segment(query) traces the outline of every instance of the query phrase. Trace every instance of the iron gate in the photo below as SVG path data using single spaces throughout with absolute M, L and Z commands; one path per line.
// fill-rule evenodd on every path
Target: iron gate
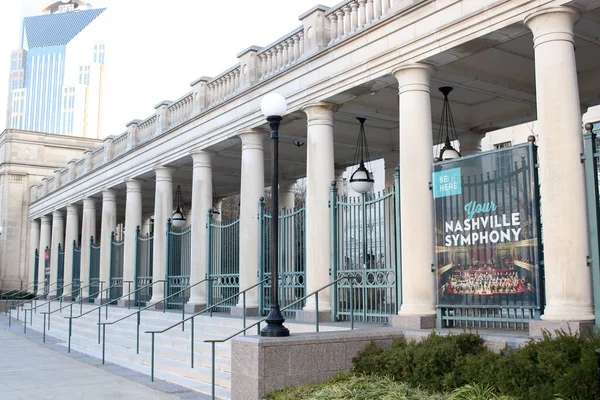
M 153 275 L 153 236 L 148 235 L 142 236 L 140 233 L 140 227 L 137 225 L 136 232 L 136 255 L 135 278 L 135 306 L 145 305 L 152 298 L 152 288 L 151 286 L 139 291 L 137 289 L 150 285 L 152 283 Z
M 63 295 L 64 289 L 64 254 L 64 249 L 61 248 L 61 244 L 59 242 L 58 247 L 58 255 L 57 260 L 58 264 L 57 269 L 57 281 L 56 285 L 57 287 L 57 291 L 56 296 L 59 297 Z
M 213 213 L 209 212 L 207 223 L 208 235 L 208 246 L 207 250 L 208 264 L 207 273 L 209 277 L 215 279 L 207 281 L 208 289 L 207 293 L 208 305 L 209 306 L 238 293 L 239 289 L 239 219 L 231 221 L 221 221 L 217 219 L 213 219 Z M 215 311 L 228 311 L 237 304 L 237 299 L 234 297 L 231 301 L 224 303 L 219 307 L 215 307 Z
M 190 286 L 191 260 L 191 226 L 176 230 L 169 221 L 167 235 L 167 272 L 166 281 L 167 289 L 166 296 L 172 295 Z M 190 294 L 189 290 L 167 299 L 167 308 L 182 308 L 189 299 Z
M 91 302 L 98 296 L 101 289 L 100 277 L 100 245 L 95 245 L 93 235 L 90 239 L 90 262 L 89 285 L 89 301 Z
M 288 210 L 282 209 L 279 215 L 279 264 L 279 305 L 284 307 L 303 297 L 306 293 L 305 278 L 305 207 Z M 265 203 L 261 200 L 259 207 L 259 282 L 271 276 L 271 216 L 265 212 Z M 262 294 L 259 300 L 260 314 L 268 313 L 271 302 L 270 292 L 272 283 L 270 279 L 262 288 Z M 283 312 L 287 315 L 293 316 L 297 310 L 301 310 L 305 304 L 301 302 Z
M 330 205 L 331 214 L 333 278 L 345 275 L 357 276 L 353 283 L 352 294 L 349 280 L 341 280 L 333 291 L 333 300 L 334 312 L 337 320 L 345 320 L 349 318 L 353 308 L 355 319 L 363 321 L 386 322 L 390 316 L 397 313 L 401 300 L 401 274 L 399 234 L 400 230 L 399 187 L 398 172 L 394 176 L 394 186 L 379 193 L 365 194 L 359 197 L 338 196 L 336 186 L 332 185 Z
M 51 282 L 50 281 L 50 250 L 48 246 L 45 248 L 44 255 L 44 295 L 46 296 L 49 294 L 50 288 L 49 286 Z
M 123 295 L 123 285 L 124 241 L 115 240 L 115 236 L 114 232 L 111 232 L 110 267 L 110 276 L 109 287 L 111 287 L 109 295 L 109 300 L 111 301 L 118 298 Z
M 81 294 L 80 291 L 82 286 L 80 279 L 81 254 L 81 248 L 77 247 L 77 243 L 74 239 L 73 244 L 73 254 L 72 277 L 72 298 L 75 299 L 79 298 Z

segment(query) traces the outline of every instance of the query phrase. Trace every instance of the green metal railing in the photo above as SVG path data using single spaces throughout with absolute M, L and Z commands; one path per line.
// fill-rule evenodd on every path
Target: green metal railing
M 181 289 L 188 288 L 190 284 L 191 264 L 191 225 L 179 231 L 173 227 L 170 221 L 167 224 L 167 265 L 166 276 L 167 286 L 165 294 L 171 299 L 167 303 L 167 308 L 184 308 L 185 304 L 189 298 L 189 292 Z M 170 296 L 174 293 L 179 293 L 181 296 Z
M 152 286 L 150 285 L 153 281 L 153 236 L 146 235 L 144 238 L 140 234 L 140 227 L 137 225 L 136 232 L 136 254 L 135 277 L 135 284 L 136 294 L 134 300 L 136 306 L 143 302 L 144 304 L 150 300 L 152 296 Z M 136 291 L 137 289 L 143 287 L 147 288 L 147 290 Z
M 267 278 L 227 298 L 222 300 L 218 303 L 211 306 L 188 317 L 161 330 L 149 331 L 145 332 L 151 334 L 151 381 L 154 382 L 154 354 L 155 334 L 160 334 L 168 331 L 177 326 L 182 325 L 182 331 L 184 326 L 185 322 L 190 321 L 191 327 L 191 340 L 190 344 L 191 352 L 191 369 L 194 365 L 194 318 L 202 314 L 209 312 L 212 318 L 212 315 L 222 303 L 225 303 L 231 300 L 232 298 L 242 296 L 243 318 L 243 326 L 246 327 L 246 293 L 251 290 L 266 283 Z
M 306 226 L 305 217 L 305 207 L 289 210 L 281 209 L 279 216 L 279 272 L 280 281 L 279 300 L 282 307 L 304 296 L 306 290 L 305 267 L 305 230 Z M 270 277 L 271 255 L 270 247 L 271 239 L 271 216 L 265 212 L 264 199 L 261 198 L 259 206 L 259 280 Z M 266 315 L 266 304 L 270 304 L 271 285 L 269 281 L 262 289 L 262 294 L 259 309 L 260 315 Z M 286 315 L 294 315 L 296 311 L 302 308 L 303 304 L 297 303 L 296 307 L 287 309 Z
M 96 295 L 97 294 L 101 293 L 100 274 L 100 245 L 94 245 L 94 236 L 91 236 L 89 245 L 90 247 L 89 282 L 88 282 L 90 290 L 95 290 Z M 93 297 L 88 297 L 89 302 L 95 298 Z
M 109 285 L 114 288 L 108 294 L 108 298 L 110 302 L 114 301 L 123 295 L 123 287 L 124 257 L 124 240 L 119 241 L 115 240 L 115 233 L 111 231 L 110 252 L 110 272 Z
M 75 292 L 80 293 L 81 282 L 80 281 L 81 257 L 81 248 L 77 246 L 76 240 L 73 240 L 73 253 L 72 275 L 72 279 L 74 283 L 72 287 L 74 293 Z M 72 297 L 75 298 L 77 297 Z
M 15 305 L 17 312 L 19 311 L 19 307 L 24 307 L 24 305 L 30 303 L 34 303 L 34 306 L 37 307 L 37 301 L 40 297 L 44 296 L 43 297 L 47 296 L 47 293 L 46 293 L 39 295 L 35 294 L 33 299 L 28 299 L 21 302 Z M 57 282 L 53 282 L 48 285 L 48 287 L 52 287 L 53 285 L 57 285 Z M 58 288 L 53 291 L 49 291 L 49 293 L 52 293 L 58 289 Z
M 98 328 L 102 327 L 102 363 L 105 364 L 105 354 L 106 332 L 106 325 L 112 325 L 129 318 L 134 315 L 137 315 L 136 335 L 136 354 L 139 354 L 139 332 L 141 321 L 141 312 L 150 308 L 153 308 L 162 303 L 163 303 L 163 313 L 166 309 L 166 305 L 171 298 L 182 295 L 181 292 L 189 290 L 194 287 L 207 281 L 211 280 L 211 278 L 206 278 L 190 286 L 168 296 L 161 300 L 141 308 L 138 305 L 138 310 L 132 313 L 110 322 L 98 322 Z M 185 320 L 185 309 L 183 306 L 182 311 L 182 322 Z M 182 331 L 184 331 L 184 325 L 182 324 Z
M 62 287 L 64 284 L 64 254 L 65 256 L 64 250 L 61 246 L 60 242 L 58 245 L 57 260 L 57 286 L 61 287 L 61 289 L 57 292 L 57 296 L 62 297 L 63 293 Z
M 11 327 L 12 313 L 12 309 L 16 307 L 14 303 L 23 300 L 17 297 L 22 297 L 29 294 L 29 289 L 33 288 L 33 287 L 37 286 L 37 281 L 27 284 L 24 289 L 22 286 L 21 289 L 17 291 L 11 291 L 10 293 L 11 299 L 6 299 L 4 293 L 2 297 L 5 302 L 5 313 L 9 318 L 8 322 L 10 328 Z M 17 321 L 19 314 L 19 309 L 17 306 Z
M 342 275 L 335 280 L 282 308 L 281 311 L 292 308 L 299 304 L 304 304 L 305 300 L 314 295 L 315 297 L 315 313 L 316 317 L 315 326 L 316 332 L 319 332 L 319 292 L 324 290 L 343 281 L 348 281 L 350 288 L 353 288 L 353 281 L 360 278 L 360 276 L 348 275 Z M 267 317 L 266 317 L 248 326 L 246 326 L 241 330 L 223 339 L 212 339 L 204 340 L 205 343 L 211 343 L 211 389 L 212 399 L 215 399 L 215 347 L 216 343 L 223 343 L 241 334 L 246 335 L 246 332 L 254 327 L 257 327 L 257 335 L 260 335 L 260 324 L 266 321 Z M 350 309 L 350 324 L 352 331 L 354 328 L 354 321 L 353 308 Z M 352 298 L 354 291 L 350 289 L 351 302 L 353 303 L 354 299 Z M 332 307 L 332 321 L 334 317 L 335 313 Z M 154 334 L 152 341 L 154 344 Z M 152 358 L 152 368 L 153 366 L 153 356 Z
M 235 294 L 239 292 L 239 245 L 240 241 L 239 224 L 239 219 L 224 222 L 213 219 L 213 213 L 209 212 L 207 221 L 207 277 L 214 278 L 214 282 L 209 284 L 207 290 L 207 301 L 209 307 L 217 303 L 222 305 L 214 311 L 226 311 L 237 305 L 233 302 L 223 302 L 222 299 L 227 298 L 232 299 Z
M 396 314 L 401 300 L 401 270 L 399 237 L 400 225 L 399 192 L 399 174 L 395 173 L 395 185 L 381 192 L 353 197 L 337 196 L 337 188 L 333 184 L 330 193 L 330 223 L 332 231 L 332 277 L 351 274 L 359 277 L 356 286 L 351 289 L 348 283 L 338 285 L 332 296 L 332 303 L 336 311 L 335 319 L 346 320 L 351 314 L 363 321 L 386 322 L 389 317 Z M 362 299 L 357 303 L 349 302 L 351 296 L 356 299 Z M 350 291 L 361 291 L 360 296 Z

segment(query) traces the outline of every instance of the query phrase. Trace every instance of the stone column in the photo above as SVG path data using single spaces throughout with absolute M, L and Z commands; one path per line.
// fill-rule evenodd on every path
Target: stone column
M 40 242 L 40 219 L 34 219 L 30 221 L 29 253 L 30 255 L 30 263 L 28 277 L 28 284 L 31 285 L 35 281 L 37 281 L 39 287 L 39 281 L 35 273 L 36 263 L 35 255 L 35 251 L 38 250 L 39 257 L 42 257 L 41 252 L 39 248 Z M 28 290 L 29 292 L 34 293 L 33 285 Z
M 63 292 L 63 298 L 67 300 L 71 299 L 73 279 L 73 257 L 74 241 L 77 241 L 79 236 L 79 216 L 78 207 L 74 205 L 67 205 L 66 222 L 65 248 L 64 269 L 64 282 L 66 287 Z
M 307 116 L 307 164 L 306 231 L 305 236 L 306 250 L 306 287 L 307 293 L 313 292 L 330 282 L 331 278 L 329 273 L 331 261 L 331 232 L 329 228 L 330 213 L 329 204 L 331 182 L 335 179 L 334 164 L 333 118 L 337 105 L 330 103 L 321 102 L 308 105 L 302 109 Z M 331 308 L 330 289 L 319 292 L 319 318 L 326 320 L 330 318 Z M 297 313 L 296 318 L 300 320 L 315 320 L 316 304 L 314 296 L 308 299 L 303 311 Z
M 240 291 L 245 289 L 257 283 L 259 241 L 258 234 L 259 230 L 258 211 L 260 197 L 264 196 L 264 153 L 263 149 L 265 137 L 264 132 L 259 130 L 251 130 L 239 134 L 242 141 L 241 178 L 240 199 L 240 243 L 239 247 L 240 267 Z M 258 289 L 248 291 L 246 298 L 246 309 L 247 315 L 256 315 L 258 308 Z M 231 315 L 241 316 L 242 308 L 242 297 L 240 297 L 237 307 L 231 309 Z
M 392 320 L 393 326 L 407 328 L 426 329 L 435 327 L 436 313 L 435 274 L 432 270 L 435 252 L 434 241 L 433 199 L 429 186 L 432 174 L 432 125 L 430 95 L 430 78 L 435 69 L 431 66 L 424 64 L 412 64 L 397 68 L 393 72 L 399 84 L 399 148 L 401 223 L 402 273 L 402 303 L 398 316 Z
M 279 188 L 279 203 L 280 209 L 284 209 L 288 212 L 294 209 L 295 205 L 295 186 L 296 180 L 284 180 L 280 181 Z
M 96 235 L 96 200 L 93 198 L 84 198 L 83 201 L 82 226 L 81 251 L 80 276 L 82 290 L 81 293 L 82 298 L 85 298 L 89 296 L 90 270 L 90 238 Z
M 397 151 L 391 152 L 384 155 L 384 186 L 387 189 L 391 187 L 394 183 L 394 175 L 396 171 L 396 167 L 399 163 L 398 153 Z
M 126 196 L 125 232 L 124 237 L 124 263 L 123 280 L 133 282 L 130 284 L 124 283 L 123 288 L 123 295 L 126 295 L 128 289 L 135 290 L 135 278 L 137 239 L 137 227 L 142 225 L 142 181 L 138 179 L 127 179 L 126 184 L 127 189 Z M 119 306 L 128 306 L 128 301 L 133 302 L 134 297 L 132 295 L 130 300 L 125 299 L 119 300 Z
M 482 152 L 482 148 L 481 144 L 482 140 L 485 136 L 485 134 L 475 133 L 467 133 L 469 134 L 464 134 L 458 137 L 459 143 L 459 149 L 462 157 Z
M 207 215 L 212 206 L 212 195 L 213 191 L 212 174 L 212 161 L 213 153 L 208 151 L 200 150 L 196 150 L 191 153 L 193 161 L 192 203 L 191 214 L 191 240 L 193 244 L 191 251 L 191 271 L 190 284 L 194 284 L 202 280 L 206 276 L 207 270 Z M 191 288 L 190 298 L 186 306 L 186 311 L 191 312 L 196 312 L 205 308 L 207 303 L 207 295 L 206 291 L 207 285 L 201 284 Z
M 168 219 L 172 218 L 173 208 L 173 174 L 175 170 L 169 167 L 156 167 L 155 172 L 156 177 L 154 221 L 153 260 L 153 281 L 161 280 L 165 279 L 166 275 L 167 241 L 166 232 Z M 150 302 L 154 303 L 164 299 L 165 295 L 164 290 L 164 285 L 158 284 L 153 286 L 153 294 Z M 161 308 L 165 305 L 161 303 L 157 308 Z
M 582 151 L 581 110 L 575 56 L 573 26 L 580 16 L 575 10 L 564 7 L 556 7 L 536 12 L 525 19 L 525 23 L 533 32 L 534 44 L 537 111 L 540 135 L 544 136 L 538 152 L 540 164 L 539 173 L 542 215 L 544 231 L 544 261 L 546 292 L 546 305 L 542 319 L 549 321 L 594 321 L 591 271 L 586 260 L 589 253 L 589 245 L 584 168 L 580 158 Z M 560 210 L 560 218 L 556 218 L 556 210 Z M 553 329 L 561 328 L 556 324 L 552 324 Z M 573 329 L 578 330 L 577 324 L 572 324 Z M 535 328 L 530 324 L 530 332 Z
M 335 179 L 337 191 L 337 196 L 342 196 L 346 194 L 345 192 L 344 181 L 344 174 L 346 170 L 346 168 L 341 167 L 337 167 L 334 172 L 335 174 Z
M 52 219 L 50 215 L 45 215 L 41 217 L 41 228 L 39 248 L 40 248 L 39 256 L 38 275 L 38 289 L 37 296 L 43 296 L 44 292 L 45 264 L 45 249 L 50 247 L 51 243 L 51 236 L 52 232 L 51 229 Z M 49 284 L 53 282 L 51 279 L 48 283 Z
M 111 287 L 110 276 L 111 239 L 111 233 L 115 230 L 117 222 L 116 219 L 117 210 L 116 199 L 116 192 L 111 189 L 106 189 L 102 191 L 102 206 L 101 221 L 100 244 L 100 281 L 104 282 L 104 289 Z M 107 301 L 108 295 L 108 291 L 102 295 L 102 301 Z M 99 295 L 95 300 L 98 305 L 101 300 Z
M 64 249 L 64 237 L 65 229 L 64 231 L 65 213 L 57 210 L 52 213 L 52 234 L 50 250 L 50 257 L 51 255 L 50 265 L 51 269 L 50 274 L 50 283 L 56 282 L 56 285 L 50 287 L 50 292 L 48 298 L 50 300 L 57 297 L 57 289 L 60 287 L 58 281 L 58 247 L 60 243 L 61 249 Z

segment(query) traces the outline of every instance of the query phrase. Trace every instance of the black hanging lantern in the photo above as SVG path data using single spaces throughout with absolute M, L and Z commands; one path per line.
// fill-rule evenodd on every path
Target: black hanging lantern
M 458 140 L 455 126 L 448 99 L 448 94 L 454 89 L 452 87 L 446 86 L 438 88 L 439 90 L 444 96 L 443 106 L 438 137 L 438 142 L 441 145 L 443 139 L 444 146 L 440 148 L 439 156 L 434 159 L 435 162 L 440 161 L 445 161 L 461 157 L 461 154 L 452 146 L 451 141 Z
M 172 223 L 173 227 L 178 228 L 183 228 L 186 223 L 186 219 L 181 209 L 182 198 L 181 189 L 178 184 L 176 192 L 176 210 L 172 217 Z
M 360 122 L 360 126 L 358 138 L 354 159 L 354 165 L 358 164 L 358 167 L 351 176 L 349 182 L 352 188 L 355 192 L 363 194 L 371 190 L 374 184 L 374 180 L 370 171 L 365 167 L 365 162 L 368 164 L 370 160 L 364 125 L 366 118 L 358 117 L 356 119 Z

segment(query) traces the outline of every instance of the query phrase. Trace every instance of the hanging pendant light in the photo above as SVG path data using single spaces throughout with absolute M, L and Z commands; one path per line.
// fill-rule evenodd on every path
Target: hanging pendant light
M 454 89 L 452 87 L 446 86 L 438 88 L 439 90 L 444 96 L 443 106 L 438 137 L 438 143 L 442 144 L 442 139 L 444 144 L 441 148 L 438 157 L 434 158 L 434 162 L 443 161 L 454 159 L 461 157 L 461 154 L 452 146 L 451 141 L 458 140 L 457 135 L 452 114 L 450 108 L 448 97 L 448 94 Z
M 178 228 L 182 228 L 186 225 L 186 220 L 181 208 L 182 197 L 180 185 L 177 186 L 176 195 L 176 201 L 177 207 L 172 217 L 172 223 L 173 227 Z
M 364 124 L 367 118 L 357 117 L 357 119 L 360 123 L 360 126 L 358 138 L 354 159 L 354 163 L 359 165 L 356 171 L 351 176 L 349 182 L 352 188 L 355 192 L 363 194 L 371 190 L 374 184 L 374 180 L 371 173 L 365 166 L 365 162 L 368 164 L 370 162 Z

